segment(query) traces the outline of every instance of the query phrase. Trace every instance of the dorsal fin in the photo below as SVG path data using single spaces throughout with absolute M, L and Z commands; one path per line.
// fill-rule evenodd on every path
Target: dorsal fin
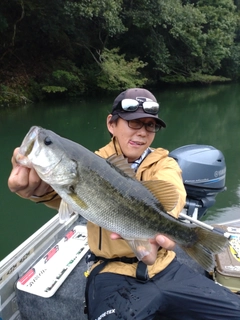
M 106 160 L 109 164 L 114 166 L 115 167 L 120 170 L 127 175 L 132 178 L 136 178 L 135 172 L 134 171 L 131 167 L 131 165 L 123 155 L 118 155 L 114 154 L 106 159 Z
M 175 207 L 178 201 L 179 197 L 179 195 L 174 185 L 166 181 L 160 180 L 153 180 L 149 181 L 140 181 L 157 199 L 162 205 L 166 212 L 168 212 L 172 211 Z M 126 158 L 122 155 L 118 155 L 114 154 L 106 159 L 106 160 L 109 164 L 114 166 L 114 167 L 130 177 L 136 179 L 136 175 L 134 171 L 131 167 L 131 164 L 128 163 L 127 158 Z
M 166 212 L 169 212 L 173 210 L 177 204 L 179 197 L 179 195 L 174 185 L 166 181 L 160 180 L 153 180 L 149 181 L 141 181 L 142 184 L 157 198 L 164 208 Z

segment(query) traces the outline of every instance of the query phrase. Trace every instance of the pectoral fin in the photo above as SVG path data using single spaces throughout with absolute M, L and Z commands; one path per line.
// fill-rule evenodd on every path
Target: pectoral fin
M 65 202 L 62 200 L 60 204 L 59 210 L 58 214 L 59 212 L 59 222 L 62 224 L 69 219 L 72 214 L 73 214 L 73 210 L 70 205 Z
M 134 240 L 130 240 L 124 239 L 126 240 L 133 251 L 138 259 L 141 261 L 146 255 L 150 254 L 151 250 L 151 245 L 149 241 L 149 240 L 142 239 Z

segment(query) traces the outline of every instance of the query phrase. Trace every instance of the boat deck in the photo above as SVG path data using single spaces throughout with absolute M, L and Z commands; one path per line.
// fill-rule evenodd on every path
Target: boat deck
M 19 279 L 38 263 L 40 259 L 45 259 L 50 251 L 52 254 L 52 248 L 72 230 L 77 226 L 86 224 L 86 222 L 82 217 L 74 218 L 69 225 L 59 225 L 58 218 L 56 217 L 40 230 L 35 235 L 0 263 L 0 320 L 57 320 L 61 319 L 76 320 L 84 320 L 88 318 L 84 313 L 84 295 L 86 279 L 84 275 L 86 269 L 85 256 L 80 260 L 56 292 L 52 295 L 48 297 L 43 297 L 27 292 L 18 289 L 16 285 Z M 205 271 L 193 260 L 178 247 L 175 249 L 179 261 L 186 264 L 199 273 L 206 275 Z M 234 220 L 234 225 L 240 226 L 239 219 L 237 225 Z M 161 320 L 171 320 L 169 317 Z

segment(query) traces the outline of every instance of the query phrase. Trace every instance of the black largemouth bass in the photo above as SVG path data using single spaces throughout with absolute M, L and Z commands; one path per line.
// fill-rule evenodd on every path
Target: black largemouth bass
M 103 159 L 75 142 L 62 137 L 51 131 L 36 126 L 31 128 L 21 144 L 16 160 L 21 165 L 34 168 L 43 181 L 47 182 L 59 194 L 62 199 L 59 210 L 60 216 L 65 216 L 65 213 L 78 213 L 88 220 L 106 229 L 119 234 L 128 242 L 139 259 L 148 253 L 150 249 L 149 240 L 159 234 L 165 235 L 173 240 L 201 265 L 207 270 L 212 270 L 214 266 L 214 254 L 221 252 L 226 246 L 228 241 L 224 236 L 191 224 L 185 224 L 168 214 L 175 206 L 178 200 L 178 195 L 173 185 L 164 181 L 137 181 L 133 176 L 133 172 L 124 156 L 113 156 L 108 159 Z

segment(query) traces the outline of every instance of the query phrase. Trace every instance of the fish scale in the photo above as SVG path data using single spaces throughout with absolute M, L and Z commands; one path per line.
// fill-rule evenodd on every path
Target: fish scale
M 98 199 L 104 199 L 102 207 L 100 201 L 96 204 L 92 200 L 92 191 L 96 183 L 97 179 L 93 178 L 91 182 L 86 171 L 85 173 L 85 182 L 82 182 L 81 187 L 82 188 L 76 189 L 76 193 L 81 195 L 81 197 L 89 206 L 90 216 L 92 212 L 97 212 L 102 218 L 102 227 L 120 233 L 125 238 L 134 238 L 138 239 L 147 238 L 151 238 L 158 233 L 156 226 L 161 225 L 161 220 L 160 211 L 155 208 L 153 215 L 149 215 L 149 210 L 151 210 L 150 203 L 153 205 L 153 201 L 156 201 L 152 195 L 148 190 L 144 190 L 140 184 L 132 179 L 128 178 L 127 185 L 124 177 L 119 174 L 115 175 L 113 180 L 109 174 L 108 181 L 105 179 L 99 179 L 98 184 L 98 189 L 95 188 L 96 195 Z M 116 221 L 119 220 L 116 216 L 120 211 L 123 222 L 116 228 Z M 117 192 L 117 199 L 111 200 L 111 195 Z M 93 217 L 91 221 L 97 223 L 97 219 Z M 138 220 L 133 220 L 132 216 L 138 217 Z M 92 171 L 88 174 L 93 177 Z M 104 168 L 98 168 L 98 172 Z M 96 171 L 94 175 L 99 176 Z M 149 220 L 149 216 L 153 218 Z M 150 227 L 146 228 L 146 224 Z M 114 184 L 109 181 L 114 181 Z M 146 193 L 150 195 L 147 197 Z

